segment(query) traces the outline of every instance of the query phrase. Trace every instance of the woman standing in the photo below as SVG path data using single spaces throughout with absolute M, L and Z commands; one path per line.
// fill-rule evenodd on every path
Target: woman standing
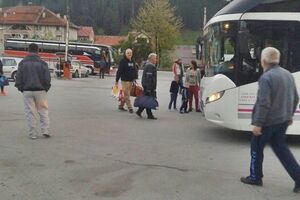
M 189 90 L 189 112 L 193 111 L 192 110 L 192 106 L 193 96 L 195 99 L 196 112 L 200 112 L 199 105 L 199 92 L 201 76 L 200 70 L 197 69 L 197 62 L 194 60 L 192 60 L 191 63 L 191 67 L 187 70 L 186 75 L 186 85 L 188 86 Z

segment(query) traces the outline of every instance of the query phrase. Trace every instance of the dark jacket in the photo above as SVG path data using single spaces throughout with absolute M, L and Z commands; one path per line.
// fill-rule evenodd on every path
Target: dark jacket
M 107 67 L 108 65 L 106 61 L 102 59 L 103 60 L 98 61 L 97 63 L 99 67 L 99 68 L 103 69 Z
M 135 81 L 133 80 L 137 79 L 137 68 L 134 62 L 127 59 L 128 58 L 124 58 L 120 61 L 118 69 L 116 76 L 116 82 L 118 82 L 121 77 L 122 82 L 123 81 Z
M 0 59 L 0 75 L 3 75 L 3 64 Z
M 156 93 L 157 79 L 157 71 L 155 65 L 151 64 L 153 63 L 147 62 L 149 63 L 145 64 L 142 78 L 142 85 L 144 89 L 145 94 L 148 95 L 156 97 Z
M 168 90 L 172 93 L 176 93 L 177 94 L 179 90 L 179 85 L 177 81 L 173 80 L 171 83 L 170 90 Z
M 43 91 L 43 90 L 47 91 L 50 89 L 51 85 L 51 79 L 50 74 L 47 63 L 40 59 L 38 55 L 33 53 L 29 53 L 28 56 L 23 59 L 19 64 L 16 78 L 15 87 L 17 87 L 19 91 L 23 92 L 24 91 Z
M 298 104 L 299 98 L 294 79 L 290 72 L 284 69 L 279 66 L 273 66 L 265 71 L 263 75 L 259 78 L 259 87 L 257 95 L 257 99 L 254 108 L 252 116 L 252 125 L 258 126 L 260 127 L 274 125 L 286 122 L 287 121 L 292 120 L 293 116 Z

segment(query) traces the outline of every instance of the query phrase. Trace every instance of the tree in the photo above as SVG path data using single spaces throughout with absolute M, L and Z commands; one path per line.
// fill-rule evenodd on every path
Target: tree
M 175 41 L 179 34 L 182 27 L 181 19 L 175 16 L 175 7 L 171 6 L 168 0 L 145 0 L 145 4 L 140 8 L 137 16 L 132 22 L 132 28 L 136 31 L 143 33 L 149 36 L 152 46 L 153 50 L 155 50 L 158 55 L 158 59 L 160 63 L 160 56 L 162 51 L 166 51 L 172 49 L 175 43 Z

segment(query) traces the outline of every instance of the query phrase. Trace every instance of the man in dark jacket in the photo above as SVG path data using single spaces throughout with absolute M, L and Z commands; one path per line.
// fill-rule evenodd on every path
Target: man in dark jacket
M 251 153 L 250 176 L 240 178 L 241 182 L 248 184 L 261 186 L 264 183 L 262 182 L 263 174 L 262 166 L 263 160 L 263 151 L 267 142 L 270 142 L 272 148 L 275 153 L 289 174 L 295 182 L 294 193 L 300 193 L 300 169 L 299 165 L 290 151 L 286 143 L 285 134 L 288 126 L 292 124 L 294 112 L 295 112 L 298 104 L 299 98 L 294 79 L 292 75 L 286 70 L 279 66 L 280 58 L 280 52 L 276 49 L 272 47 L 267 47 L 262 51 L 261 58 L 261 64 L 264 70 L 264 74 L 260 77 L 257 98 L 252 115 L 253 135 L 251 143 Z
M 0 96 L 5 96 L 6 94 L 4 91 L 4 85 L 1 85 L 0 87 L 1 89 Z M 0 76 L 4 75 L 3 74 L 3 65 L 1 59 L 0 61 Z
M 157 78 L 157 70 L 155 64 L 156 66 L 157 60 L 157 56 L 155 53 L 151 53 L 148 57 L 148 61 L 145 65 L 142 78 L 142 85 L 144 89 L 144 94 L 156 98 L 156 94 Z M 148 114 L 148 119 L 152 119 L 156 120 L 157 118 L 153 116 L 151 109 L 146 108 L 147 116 Z M 141 115 L 143 111 L 145 108 L 143 107 L 139 107 L 138 111 L 136 113 L 139 117 L 143 116 Z
M 137 78 L 137 68 L 135 64 L 132 59 L 132 50 L 130 49 L 126 49 L 124 58 L 120 61 L 118 69 L 116 76 L 116 81 L 115 85 L 119 85 L 118 84 L 119 79 L 121 79 L 122 89 L 124 96 L 125 102 L 127 106 L 130 113 L 133 113 L 133 108 L 130 99 L 130 93 L 133 81 L 135 81 Z M 124 107 L 124 103 L 121 103 L 119 106 L 119 110 L 123 111 L 127 111 L 126 110 Z
M 18 90 L 22 92 L 24 97 L 24 101 L 25 115 L 28 123 L 29 129 L 29 135 L 31 139 L 37 139 L 38 133 L 39 133 L 37 124 L 38 118 L 37 113 L 38 113 L 41 126 L 41 134 L 46 138 L 50 138 L 49 123 L 48 107 L 47 92 L 51 86 L 51 79 L 50 74 L 47 63 L 42 60 L 38 55 L 38 46 L 33 43 L 29 45 L 29 52 L 28 56 L 23 59 L 19 64 L 17 73 L 15 86 Z

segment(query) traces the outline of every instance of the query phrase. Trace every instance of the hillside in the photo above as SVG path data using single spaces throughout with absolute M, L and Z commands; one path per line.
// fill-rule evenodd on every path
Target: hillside
M 138 8 L 144 4 L 144 0 L 70 0 L 0 0 L 1 7 L 15 6 L 19 4 L 27 5 L 30 2 L 35 5 L 42 5 L 57 13 L 64 15 L 67 13 L 67 5 L 69 5 L 71 21 L 78 25 L 84 25 L 93 26 L 97 34 L 109 34 L 117 35 L 126 33 L 129 28 L 131 19 L 137 14 Z M 201 30 L 203 23 L 203 9 L 206 5 L 207 11 L 208 19 L 213 16 L 216 12 L 226 4 L 226 0 L 170 0 L 171 4 L 176 7 L 176 14 L 181 17 L 184 24 L 184 29 L 195 31 Z

